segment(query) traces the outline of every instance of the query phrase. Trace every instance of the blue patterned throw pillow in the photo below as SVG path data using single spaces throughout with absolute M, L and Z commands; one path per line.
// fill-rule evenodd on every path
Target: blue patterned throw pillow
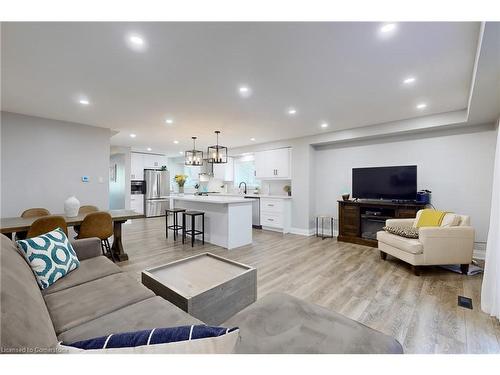
M 73 270 L 79 267 L 80 263 L 72 246 L 63 230 L 58 228 L 48 233 L 35 237 L 24 240 L 17 241 L 17 245 L 28 261 L 34 273 L 38 283 L 41 289 L 45 289 Z
M 239 331 L 237 327 L 233 328 L 218 327 L 203 325 L 192 325 L 164 328 L 157 328 L 132 332 L 118 333 L 80 341 L 69 344 L 60 343 L 58 347 L 61 353 L 80 353 L 85 352 L 91 354 L 95 353 L 150 354 L 160 353 L 187 354 L 232 353 L 239 338 Z
M 68 345 L 81 349 L 99 349 L 120 348 L 169 343 L 182 341 L 221 336 L 231 332 L 239 328 L 231 328 L 217 327 L 202 325 L 192 325 L 190 326 L 183 326 L 167 328 L 157 328 L 139 331 L 114 334 L 76 342 Z

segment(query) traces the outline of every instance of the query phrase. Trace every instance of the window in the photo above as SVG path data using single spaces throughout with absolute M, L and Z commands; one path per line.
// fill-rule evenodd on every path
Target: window
M 261 187 L 261 182 L 255 178 L 255 164 L 253 155 L 246 155 L 239 158 L 235 158 L 234 163 L 234 182 L 236 187 L 241 182 L 245 182 L 248 189 L 252 188 Z

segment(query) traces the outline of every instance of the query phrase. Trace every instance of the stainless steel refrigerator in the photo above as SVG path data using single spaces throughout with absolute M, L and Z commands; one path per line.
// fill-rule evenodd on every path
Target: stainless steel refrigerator
M 165 210 L 169 208 L 170 182 L 170 176 L 168 171 L 163 170 L 144 169 L 144 178 L 146 186 L 146 192 L 144 202 L 145 207 L 144 212 L 146 217 L 165 216 Z

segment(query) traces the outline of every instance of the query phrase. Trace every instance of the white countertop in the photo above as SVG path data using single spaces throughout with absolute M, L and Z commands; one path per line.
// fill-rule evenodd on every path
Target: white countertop
M 246 203 L 252 204 L 252 202 L 244 197 L 230 196 L 203 196 L 187 195 L 183 196 L 177 195 L 171 195 L 170 198 L 181 201 L 197 202 L 202 203 L 223 204 Z
M 265 198 L 269 198 L 286 199 L 290 199 L 293 197 L 286 195 L 276 195 L 256 194 L 247 194 L 227 193 L 209 193 L 209 196 L 218 196 L 239 197 L 246 197 Z

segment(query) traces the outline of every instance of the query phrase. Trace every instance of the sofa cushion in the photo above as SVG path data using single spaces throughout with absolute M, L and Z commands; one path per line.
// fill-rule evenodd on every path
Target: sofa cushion
M 383 231 L 379 231 L 377 234 L 377 240 L 386 244 L 392 246 L 409 253 L 415 254 L 419 254 L 423 253 L 423 246 L 418 239 L 412 239 L 403 237 L 396 235 Z
M 239 326 L 241 339 L 236 346 L 236 353 L 287 353 L 291 354 L 308 353 L 403 353 L 402 347 L 395 339 L 335 312 L 282 293 L 271 293 L 260 299 L 225 322 L 222 326 Z
M 139 302 L 130 305 L 82 324 L 59 334 L 58 339 L 65 342 L 74 342 L 104 335 L 120 332 L 150 329 L 157 327 L 163 327 L 183 325 L 194 325 L 203 323 L 171 303 L 159 296 L 155 296 Z
M 72 246 L 65 233 L 60 227 L 54 230 L 45 234 L 24 240 L 17 241 L 18 246 L 24 254 L 34 273 L 37 281 L 41 289 L 45 289 L 70 272 L 79 267 L 80 263 Z
M 46 295 L 45 299 L 55 330 L 57 334 L 104 315 L 117 310 L 126 306 L 154 296 L 154 293 L 145 287 L 130 276 L 124 273 L 118 273 L 109 276 L 82 284 Z
M 114 263 L 104 256 L 100 256 L 87 259 L 80 262 L 80 267 L 75 270 L 42 291 L 42 294 L 46 295 L 75 286 L 107 276 L 121 272 L 121 269 Z
M 57 339 L 51 319 L 35 277 L 25 258 L 18 250 L 15 244 L 4 235 L 0 235 L 1 240 L 0 279 L 1 294 L 0 299 L 1 312 L 0 343 L 2 353 L 14 352 L 32 352 L 37 351 L 42 352 L 57 346 Z

